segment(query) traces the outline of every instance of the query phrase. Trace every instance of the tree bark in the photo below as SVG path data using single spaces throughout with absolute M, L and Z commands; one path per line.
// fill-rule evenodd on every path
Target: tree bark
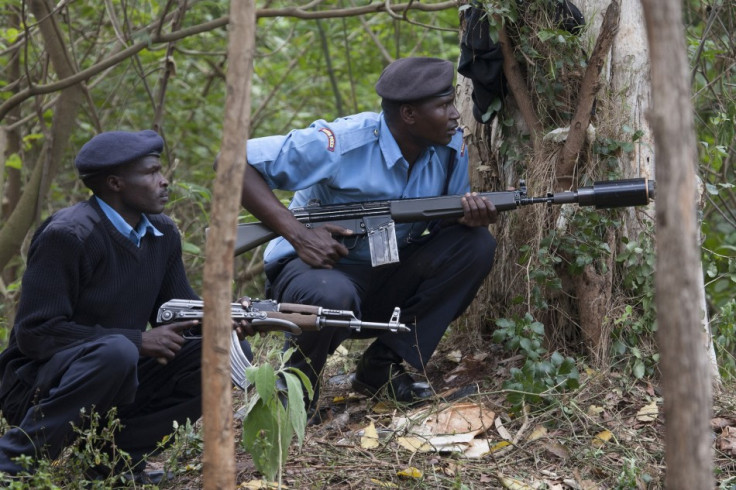
M 211 216 L 211 226 L 206 245 L 206 259 L 203 284 L 205 305 L 202 368 L 204 443 L 203 472 L 205 489 L 235 489 L 235 467 L 232 401 L 229 357 L 232 329 L 231 304 L 235 237 L 240 200 L 232 197 L 240 195 L 246 163 L 246 143 L 249 134 L 250 116 L 250 89 L 255 42 L 255 6 L 253 0 L 231 1 L 228 49 L 227 93 L 222 146 L 214 188 Z
M 651 55 L 653 106 L 651 113 L 652 127 L 655 138 L 656 170 L 658 181 L 656 212 L 657 243 L 656 281 L 658 336 L 660 346 L 665 418 L 665 451 L 666 469 L 665 488 L 673 489 L 714 488 L 710 425 L 711 393 L 710 371 L 700 332 L 703 315 L 699 301 L 702 270 L 698 242 L 698 224 L 695 200 L 696 190 L 695 176 L 697 155 L 693 116 L 694 110 L 690 98 L 688 60 L 682 25 L 681 1 L 677 0 L 642 0 Z

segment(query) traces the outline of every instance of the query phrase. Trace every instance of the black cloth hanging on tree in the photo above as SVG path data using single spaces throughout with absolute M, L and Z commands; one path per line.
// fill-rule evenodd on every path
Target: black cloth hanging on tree
M 471 4 L 464 12 L 466 28 L 461 40 L 461 52 L 458 68 L 458 72 L 471 80 L 473 87 L 472 97 L 473 103 L 473 116 L 479 123 L 489 123 L 500 109 L 500 103 L 492 107 L 496 100 L 502 101 L 506 94 L 506 82 L 503 72 L 503 56 L 500 44 L 492 41 L 489 32 L 489 24 L 486 18 L 487 14 L 484 9 Z M 579 33 L 585 23 L 584 17 L 578 8 L 568 0 L 551 0 L 555 5 L 555 21 L 560 27 L 573 34 Z

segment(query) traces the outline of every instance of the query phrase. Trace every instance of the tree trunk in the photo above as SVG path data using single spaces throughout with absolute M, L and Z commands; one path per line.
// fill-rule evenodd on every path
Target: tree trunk
M 631 5 L 634 0 L 623 0 L 619 10 L 610 0 L 590 0 L 575 3 L 583 10 L 589 27 L 583 34 L 581 60 L 588 54 L 590 67 L 569 96 L 575 124 L 570 130 L 566 145 L 545 142 L 541 151 L 527 156 L 520 165 L 508 165 L 499 153 L 504 137 L 497 120 L 487 126 L 473 121 L 471 99 L 472 87 L 469 80 L 460 77 L 458 102 L 466 132 L 471 165 L 471 181 L 474 189 L 504 188 L 518 185 L 518 178 L 526 178 L 530 195 L 542 195 L 554 189 L 558 177 L 605 174 L 604 164 L 591 150 L 592 142 L 583 138 L 589 120 L 600 135 L 619 141 L 631 141 L 633 131 L 643 134 L 633 153 L 618 154 L 621 178 L 653 176 L 653 159 L 646 153 L 651 147 L 650 132 L 642 115 L 649 102 L 648 67 L 646 57 L 642 60 L 639 53 L 645 41 L 638 5 Z M 546 311 L 536 312 L 547 327 L 548 335 L 562 343 L 580 337 L 595 365 L 605 366 L 608 359 L 609 341 L 613 325 L 611 313 L 616 297 L 614 293 L 616 247 L 623 235 L 635 240 L 644 226 L 640 223 L 651 219 L 647 210 L 625 210 L 621 229 L 610 229 L 598 239 L 610 246 L 612 255 L 600 260 L 605 267 L 585 266 L 581 274 L 571 275 L 560 267 L 555 269 L 563 282 L 563 292 L 545 292 L 545 298 L 551 305 Z M 567 233 L 569 213 L 558 208 L 547 210 L 528 207 L 504 215 L 493 230 L 499 241 L 496 266 L 468 314 L 496 316 L 510 314 L 504 309 L 515 297 L 526 296 L 528 310 L 534 310 L 529 298 L 535 285 L 531 278 L 536 265 L 532 262 L 520 263 L 520 248 L 530 246 L 532 258 L 539 249 L 541 239 L 555 228 Z M 609 19 L 606 28 L 600 29 L 605 14 Z M 570 179 L 566 187 L 584 184 Z M 562 162 L 565 170 L 555 169 L 555 162 Z M 518 104 L 507 103 L 507 112 Z M 477 317 L 470 323 L 483 323 Z M 563 121 L 561 125 L 571 125 L 572 121 Z
M 695 170 L 697 155 L 693 115 L 694 111 L 690 98 L 688 60 L 682 25 L 681 1 L 677 0 L 642 0 L 647 28 L 652 65 L 653 106 L 650 112 L 655 139 L 656 165 L 658 180 L 658 199 L 656 207 L 657 245 L 656 289 L 665 419 L 666 489 L 713 488 L 711 430 L 709 425 L 711 410 L 711 390 L 709 366 L 699 330 L 703 317 L 699 299 L 702 280 L 698 239 L 698 224 L 695 200 L 696 193 Z
M 235 489 L 235 466 L 231 383 L 229 357 L 232 327 L 231 310 L 235 236 L 240 200 L 233 197 L 240 196 L 246 161 L 246 143 L 249 134 L 250 116 L 250 88 L 255 40 L 255 6 L 253 0 L 231 1 L 228 48 L 227 93 L 222 146 L 213 193 L 211 223 L 206 246 L 206 259 L 204 275 L 204 300 L 205 306 L 202 368 L 204 441 L 203 472 L 205 489 Z

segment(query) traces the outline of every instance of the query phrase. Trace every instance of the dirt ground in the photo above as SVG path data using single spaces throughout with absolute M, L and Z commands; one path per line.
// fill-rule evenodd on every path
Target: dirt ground
M 509 356 L 491 342 L 441 348 L 432 359 L 425 374 L 438 395 L 436 402 L 420 407 L 397 406 L 355 394 L 350 389 L 349 375 L 364 341 L 356 341 L 348 350 L 333 356 L 327 370 L 321 403 L 329 406 L 325 422 L 308 427 L 303 446 L 292 445 L 281 479 L 282 489 L 377 489 L 381 488 L 486 489 L 663 489 L 664 469 L 662 397 L 654 381 L 637 381 L 614 372 L 581 371 L 581 388 L 574 393 L 558 396 L 548 403 L 532 407 L 524 414 L 512 416 L 502 385 L 512 367 L 520 367 L 521 358 Z M 484 426 L 469 442 L 483 448 L 477 455 L 469 454 L 467 437 L 463 443 L 443 445 L 425 435 L 421 436 L 433 443 L 417 449 L 406 444 L 408 427 L 396 423 L 418 413 L 439 417 L 461 407 L 482 414 Z M 736 400 L 724 389 L 717 397 L 712 421 L 717 488 L 736 488 Z M 178 476 L 160 488 L 202 488 L 201 463 L 197 457 L 180 463 Z M 236 480 L 240 488 L 259 488 L 262 476 L 256 470 L 249 455 L 236 443 Z M 235 392 L 235 408 L 242 406 L 243 392 Z M 237 426 L 236 441 L 241 436 Z

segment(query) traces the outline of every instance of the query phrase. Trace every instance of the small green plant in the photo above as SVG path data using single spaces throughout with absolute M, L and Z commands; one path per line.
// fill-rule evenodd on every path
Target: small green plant
M 563 257 L 567 262 L 567 268 L 571 274 L 580 274 L 586 266 L 592 265 L 601 273 L 607 273 L 608 261 L 611 254 L 611 250 L 607 240 L 607 233 L 612 229 L 620 228 L 620 222 L 614 218 L 614 214 L 590 208 L 579 208 L 574 213 L 568 223 L 569 230 L 559 231 L 555 230 L 541 243 Z
M 619 358 L 625 360 L 627 368 L 637 379 L 654 374 L 660 355 L 650 347 L 656 330 L 656 310 L 654 284 L 654 274 L 655 264 L 654 247 L 650 232 L 642 232 L 639 241 L 630 240 L 625 237 L 621 238 L 624 246 L 616 258 L 621 271 L 622 285 L 627 292 L 628 298 L 622 314 L 613 320 L 614 326 L 612 347 L 612 353 Z
M 297 369 L 285 367 L 285 363 L 293 353 L 293 348 L 283 353 L 279 369 L 274 369 L 268 362 L 246 370 L 247 379 L 255 386 L 255 392 L 246 403 L 241 444 L 252 457 L 255 467 L 270 481 L 275 481 L 278 475 L 280 481 L 281 470 L 286 461 L 292 437 L 296 434 L 300 446 L 303 441 L 307 420 L 302 386 L 306 387 L 309 400 L 313 397 L 313 390 L 310 382 L 304 373 Z M 283 380 L 283 384 L 277 381 Z
M 620 490 L 645 487 L 647 485 L 652 482 L 652 478 L 648 473 L 643 473 L 641 468 L 638 467 L 637 460 L 633 458 L 626 458 L 623 462 L 623 467 L 620 474 L 618 476 L 615 489 Z
M 505 318 L 498 319 L 496 322 L 497 328 L 493 333 L 493 340 L 497 343 L 502 344 L 507 351 L 511 352 L 515 352 L 520 350 L 525 357 L 532 360 L 538 360 L 547 350 L 543 347 L 544 335 L 544 324 L 534 320 L 530 313 L 526 313 L 524 317 L 517 320 Z
M 579 374 L 575 360 L 571 357 L 565 357 L 557 351 L 547 355 L 547 350 L 543 347 L 544 339 L 544 325 L 534 320 L 530 313 L 526 313 L 524 317 L 516 320 L 503 318 L 496 321 L 498 329 L 494 331 L 493 339 L 512 352 L 521 352 L 526 359 L 522 368 L 512 368 L 510 372 L 511 376 L 509 380 L 505 381 L 503 387 L 507 390 L 507 398 L 514 411 L 519 411 L 524 404 L 538 404 L 545 400 L 545 395 L 579 388 Z
M 548 306 L 546 295 L 549 291 L 558 291 L 562 289 L 562 282 L 556 270 L 556 266 L 562 262 L 562 259 L 557 255 L 547 246 L 542 246 L 536 253 L 536 259 L 533 267 L 528 267 L 531 286 L 528 298 L 519 297 L 515 298 L 515 302 L 521 302 L 528 301 L 532 307 L 542 310 L 546 310 Z M 520 248 L 521 253 L 519 263 L 527 267 L 532 259 L 533 250 L 529 245 L 525 245 Z
M 128 454 L 116 447 L 113 434 L 120 430 L 120 422 L 116 415 L 116 409 L 112 410 L 104 417 L 93 409 L 88 412 L 82 409 L 82 427 L 74 426 L 76 437 L 72 444 L 55 460 L 43 457 L 37 459 L 27 455 L 17 458 L 15 462 L 30 471 L 11 477 L 0 473 L 0 487 L 14 489 L 42 488 L 47 489 L 74 488 L 97 489 L 118 488 L 125 487 L 127 483 L 120 478 L 120 468 L 130 468 L 131 460 Z M 3 420 L 3 426 L 7 425 Z
M 185 424 L 179 425 L 175 420 L 174 425 L 175 433 L 165 436 L 159 444 L 159 448 L 163 449 L 168 446 L 168 456 L 165 467 L 166 471 L 179 471 L 183 472 L 201 469 L 201 463 L 194 465 L 187 464 L 184 468 L 180 468 L 179 462 L 196 460 L 203 452 L 203 439 L 200 432 L 195 425 L 188 418 Z

